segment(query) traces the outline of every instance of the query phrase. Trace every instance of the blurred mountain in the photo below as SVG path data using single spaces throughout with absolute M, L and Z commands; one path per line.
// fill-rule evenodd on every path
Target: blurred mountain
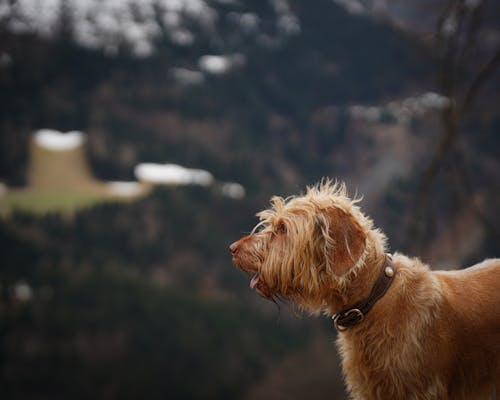
M 247 196 L 237 199 L 223 196 L 219 186 L 157 187 L 150 195 L 129 204 L 99 204 L 69 216 L 55 212 L 41 216 L 19 210 L 0 220 L 2 263 L 0 275 L 0 384 L 8 398 L 253 398 L 292 391 L 296 398 L 309 398 L 311 384 L 320 392 L 343 393 L 339 371 L 330 374 L 336 355 L 330 322 L 288 315 L 288 304 L 279 309 L 250 293 L 247 278 L 233 267 L 226 247 L 255 224 L 254 213 L 267 206 L 270 196 L 296 194 L 325 175 L 347 181 L 352 191 L 364 195 L 362 207 L 389 236 L 392 249 L 407 250 L 414 246 L 407 234 L 407 221 L 414 217 L 414 199 L 420 178 L 441 136 L 443 116 L 454 101 L 438 82 L 439 58 L 428 40 L 415 38 L 413 6 L 400 2 L 273 0 L 195 0 L 101 1 L 53 0 L 49 2 L 0 0 L 0 179 L 6 184 L 0 193 L 24 189 L 32 177 L 47 178 L 43 170 L 33 171 L 29 150 L 33 132 L 44 128 L 87 133 L 87 151 L 52 167 L 58 170 L 77 164 L 77 176 L 88 181 L 132 180 L 139 163 L 173 163 L 210 172 L 218 182 L 241 182 Z M 433 185 L 432 206 L 440 212 L 425 216 L 434 223 L 426 232 L 424 260 L 441 267 L 461 265 L 497 253 L 498 189 L 498 71 L 492 74 L 462 124 L 460 140 L 475 190 L 465 211 L 461 202 L 465 186 L 458 180 L 453 156 Z M 304 362 L 317 368 L 318 374 L 302 373 Z M 437 4 L 421 12 L 434 21 Z M 74 183 L 72 168 L 60 184 Z M 495 29 L 490 28 L 488 43 L 495 43 Z M 380 13 L 370 17 L 376 2 Z M 294 377 L 292 386 L 285 385 L 287 377 Z
M 19 6 L 11 6 L 12 16 L 3 35 L 3 51 L 11 61 L 2 71 L 1 92 L 3 129 L 7 134 L 0 172 L 9 180 L 21 183 L 26 157 L 26 139 L 31 128 L 51 127 L 63 130 L 79 129 L 89 133 L 90 152 L 98 175 L 128 177 L 137 161 L 170 161 L 205 167 L 221 178 L 227 178 L 231 170 L 248 175 L 247 164 L 262 157 L 261 150 L 284 134 L 297 138 L 288 142 L 284 151 L 287 158 L 304 160 L 313 159 L 304 150 L 302 142 L 313 114 L 325 106 L 342 106 L 354 102 L 373 102 L 379 98 L 399 95 L 405 87 L 411 87 L 429 66 L 425 58 L 409 49 L 405 41 L 390 30 L 364 19 L 352 17 L 329 1 L 320 1 L 313 8 L 299 2 L 292 7 L 285 2 L 219 3 L 210 3 L 213 16 L 211 32 L 195 24 L 190 28 L 197 34 L 190 45 L 172 43 L 169 30 L 154 38 L 156 50 L 146 59 L 136 59 L 131 45 L 109 55 L 103 41 L 98 49 L 82 48 L 80 39 L 72 34 L 73 26 L 64 18 L 72 2 L 62 2 L 60 13 L 47 13 L 53 20 L 23 25 L 26 31 L 37 33 L 12 34 L 23 15 L 38 15 Z M 265 165 L 282 156 L 274 155 L 254 164 L 256 168 L 271 168 L 273 174 L 297 174 L 291 166 Z M 119 17 L 114 24 L 128 31 L 133 6 L 126 2 L 117 2 L 122 5 L 116 12 Z M 299 31 L 284 33 L 277 28 L 284 12 L 291 19 L 295 14 Z M 254 32 L 246 32 L 240 24 L 254 14 L 259 22 Z M 251 187 L 264 174 L 259 170 L 256 177 L 243 177 Z M 36 29 L 41 25 L 52 27 L 53 35 Z M 181 11 L 186 21 L 193 17 L 186 11 Z M 108 3 L 104 3 L 91 3 L 99 10 Z M 101 32 L 97 37 L 102 41 L 110 35 Z

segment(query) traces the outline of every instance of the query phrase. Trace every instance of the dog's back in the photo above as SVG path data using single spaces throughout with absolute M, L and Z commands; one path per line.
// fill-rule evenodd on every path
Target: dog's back
M 462 270 L 446 271 L 436 271 L 435 274 L 441 282 L 445 291 L 451 307 L 457 312 L 476 329 L 480 328 L 494 332 L 500 336 L 500 259 L 489 259 L 473 266 Z
M 446 298 L 444 306 L 448 314 L 440 329 L 440 334 L 447 336 L 451 333 L 452 346 L 456 355 L 455 370 L 452 374 L 456 380 L 457 386 L 476 386 L 476 392 L 481 398 L 481 392 L 487 395 L 496 392 L 500 391 L 500 259 L 491 259 L 466 269 L 455 271 L 439 271 L 433 272 L 441 283 Z

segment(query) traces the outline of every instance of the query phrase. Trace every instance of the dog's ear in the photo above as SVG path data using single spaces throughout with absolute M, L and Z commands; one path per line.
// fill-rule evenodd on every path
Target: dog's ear
M 325 211 L 321 218 L 318 219 L 319 224 L 324 241 L 324 249 L 327 268 L 337 276 L 341 276 L 348 272 L 351 267 L 353 267 L 362 255 L 365 247 L 366 235 L 358 222 L 348 213 L 336 207 L 332 207 Z

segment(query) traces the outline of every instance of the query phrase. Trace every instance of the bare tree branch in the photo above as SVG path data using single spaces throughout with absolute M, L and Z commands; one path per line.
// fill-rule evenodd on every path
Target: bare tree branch
M 416 196 L 416 208 L 414 214 L 414 220 L 409 230 L 412 240 L 421 237 L 425 228 L 421 222 L 422 212 L 430 206 L 430 196 L 432 185 L 452 152 L 457 156 L 452 164 L 456 170 L 467 196 L 468 200 L 461 196 L 460 202 L 470 207 L 473 190 L 467 168 L 465 154 L 458 144 L 460 125 L 482 88 L 500 64 L 500 47 L 496 51 L 489 61 L 484 64 L 473 78 L 470 85 L 464 90 L 459 90 L 460 86 L 464 87 L 465 78 L 462 74 L 466 67 L 467 57 L 477 49 L 478 35 L 481 25 L 482 5 L 472 9 L 466 7 L 463 0 L 453 0 L 448 3 L 438 20 L 436 35 L 436 50 L 442 55 L 438 58 L 438 80 L 443 94 L 451 99 L 450 106 L 442 111 L 441 116 L 442 129 L 439 140 L 431 157 L 431 161 L 422 175 Z M 490 235 L 498 236 L 495 227 L 490 224 L 477 205 L 472 204 L 473 211 Z M 452 27 L 445 27 L 448 22 Z
M 489 77 L 496 69 L 500 64 L 500 46 L 496 51 L 494 55 L 483 67 L 472 82 L 470 86 L 466 92 L 465 96 L 460 108 L 460 115 L 464 115 L 472 104 L 481 88 L 485 83 Z

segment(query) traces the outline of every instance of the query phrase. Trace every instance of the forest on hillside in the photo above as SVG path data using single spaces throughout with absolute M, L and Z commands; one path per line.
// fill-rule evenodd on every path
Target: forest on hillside
M 390 250 L 416 255 L 437 268 L 461 268 L 485 258 L 499 256 L 500 154 L 499 70 L 500 48 L 499 6 L 492 1 L 385 2 L 353 0 L 267 0 L 251 1 L 194 0 L 105 1 L 54 1 L 50 7 L 38 1 L 0 0 L 0 212 L 0 242 L 0 385 L 4 399 L 165 398 L 184 399 L 345 398 L 330 319 L 302 315 L 289 303 L 271 304 L 249 290 L 247 277 L 232 265 L 227 246 L 256 225 L 255 213 L 267 207 L 271 196 L 298 194 L 325 176 L 345 181 L 351 193 L 363 196 L 361 207 L 389 237 Z M 41 129 L 86 132 L 86 167 L 97 181 L 132 181 L 138 163 L 172 163 L 208 171 L 215 177 L 212 185 L 158 185 L 137 201 L 98 202 L 78 210 L 42 213 L 18 205 L 16 199 L 33 189 L 32 134 Z M 222 182 L 236 182 L 246 189 L 243 197 L 233 198 L 220 194 Z M 31 192 L 30 201 L 41 202 L 38 192 Z M 60 179 L 58 170 L 49 180 Z M 318 366 L 314 372 L 304 365 Z

